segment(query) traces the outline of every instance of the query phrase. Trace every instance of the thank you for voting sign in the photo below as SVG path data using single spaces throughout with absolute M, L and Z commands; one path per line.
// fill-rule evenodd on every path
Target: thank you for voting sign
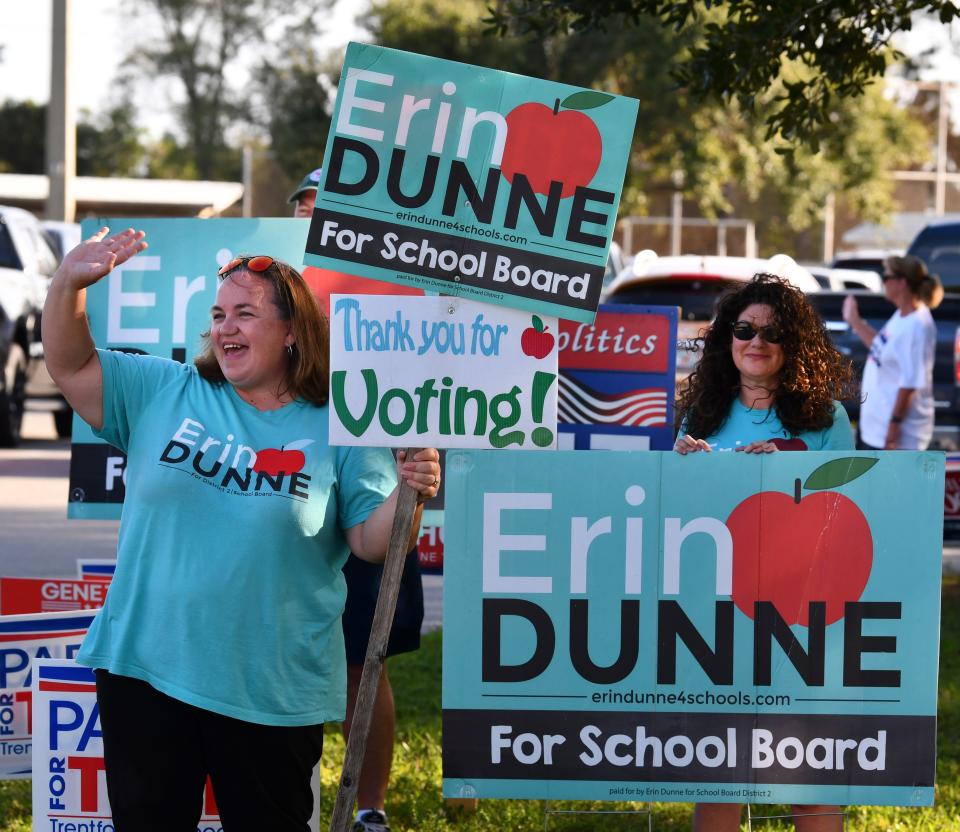
M 353 42 L 347 49 L 305 256 L 308 263 L 370 277 L 584 321 L 594 318 L 638 108 L 636 100 L 489 69 Z
M 330 443 L 336 445 L 417 446 L 540 449 L 555 447 L 557 412 L 557 319 L 454 297 L 331 296 Z
M 450 451 L 447 455 L 447 543 L 461 555 L 444 565 L 443 793 L 454 796 L 848 804 L 930 805 L 934 794 L 941 551 L 942 454 L 913 452 L 861 453 L 699 454 L 560 451 L 539 456 L 533 466 L 509 452 Z

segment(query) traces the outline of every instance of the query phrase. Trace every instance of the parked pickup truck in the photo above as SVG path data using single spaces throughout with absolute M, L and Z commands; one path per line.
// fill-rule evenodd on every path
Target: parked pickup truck
M 942 303 L 932 313 L 937 326 L 937 340 L 934 369 L 934 395 L 936 411 L 934 435 L 931 448 L 946 450 L 960 450 L 960 398 L 958 394 L 956 361 L 955 356 L 960 318 L 960 295 L 946 295 Z M 842 318 L 842 305 L 846 295 L 853 295 L 857 299 L 861 316 L 878 331 L 894 312 L 894 306 L 881 294 L 863 291 L 822 291 L 806 295 L 822 318 L 835 344 L 842 354 L 852 359 L 858 379 L 862 377 L 863 368 L 867 355 L 867 349 Z M 857 420 L 859 413 L 859 400 L 844 402 L 852 420 Z

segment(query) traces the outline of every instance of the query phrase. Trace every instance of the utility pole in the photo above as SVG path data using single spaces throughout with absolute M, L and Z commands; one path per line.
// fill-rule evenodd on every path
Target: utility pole
M 51 50 L 51 87 L 47 115 L 46 154 L 46 168 L 49 184 L 49 190 L 46 211 L 46 218 L 74 222 L 76 207 L 74 193 L 74 183 L 76 171 L 76 124 L 71 92 L 70 60 L 71 0 L 52 0 L 53 14 Z

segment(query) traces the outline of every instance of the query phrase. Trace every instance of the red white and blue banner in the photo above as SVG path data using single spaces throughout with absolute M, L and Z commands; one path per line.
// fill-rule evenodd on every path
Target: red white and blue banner
M 602 305 L 593 324 L 561 320 L 559 337 L 558 444 L 562 450 L 670 450 L 673 444 L 674 398 L 677 330 L 677 307 L 650 307 L 626 305 Z
M 43 613 L 97 609 L 103 606 L 109 586 L 109 579 L 98 578 L 91 580 L 64 578 L 0 577 L 0 615 L 13 615 Z
M 70 659 L 78 652 L 82 641 L 93 619 L 94 613 L 59 612 L 33 615 L 0 616 L 0 779 L 23 779 L 31 777 L 31 760 L 33 719 L 32 686 L 34 661 L 53 658 Z
M 33 756 L 33 829 L 57 832 L 114 832 L 106 785 L 102 740 L 93 670 L 65 660 L 41 660 L 36 663 L 33 690 L 35 713 Z M 223 832 L 208 781 L 198 832 Z

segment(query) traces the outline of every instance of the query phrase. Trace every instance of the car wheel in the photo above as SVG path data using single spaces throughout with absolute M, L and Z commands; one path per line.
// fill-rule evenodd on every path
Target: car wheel
M 72 408 L 67 408 L 63 410 L 54 411 L 53 415 L 57 436 L 60 438 L 68 438 L 72 436 L 73 416 L 73 412 Z
M 13 343 L 10 347 L 2 378 L 3 387 L 0 391 L 0 447 L 13 447 L 19 444 L 24 410 L 27 363 L 25 354 L 19 344 Z

